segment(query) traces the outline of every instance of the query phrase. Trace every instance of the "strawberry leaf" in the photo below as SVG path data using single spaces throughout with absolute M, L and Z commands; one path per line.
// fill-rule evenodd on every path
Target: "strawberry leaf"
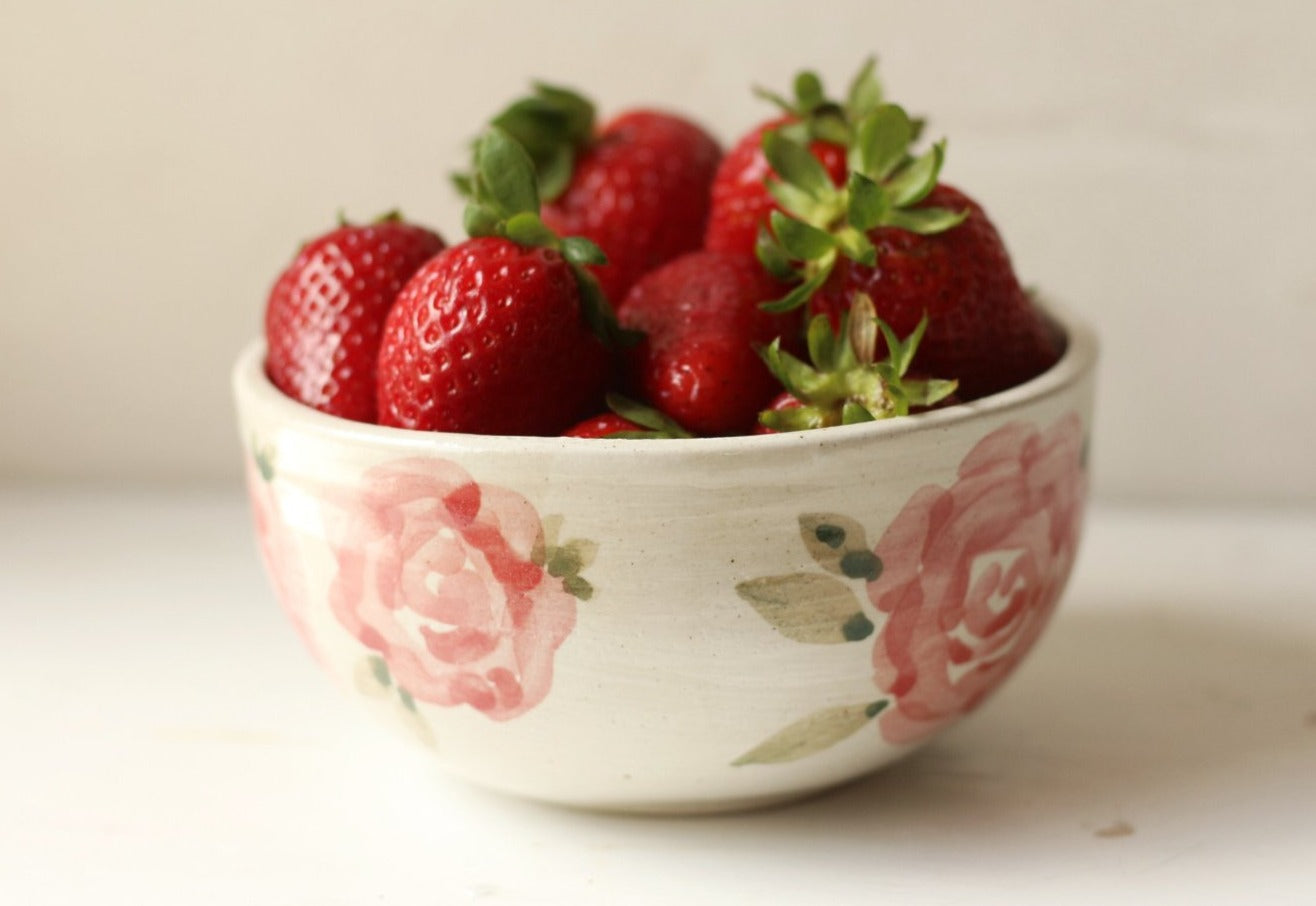
M 820 259 L 836 247 L 836 240 L 831 234 L 799 220 L 793 219 L 775 210 L 770 213 L 770 221 L 773 232 L 789 257 L 799 261 L 812 261 Z
M 850 128 L 844 113 L 834 108 L 828 107 L 814 112 L 810 121 L 810 138 L 846 147 L 850 140 Z
M 812 223 L 827 220 L 827 205 L 814 196 L 786 181 L 770 177 L 765 180 L 765 187 L 774 200 L 784 209 L 799 218 Z
M 848 162 L 851 170 L 860 172 L 876 182 L 884 181 L 905 158 L 912 139 L 912 129 L 908 116 L 902 108 L 893 104 L 883 104 L 859 121 L 856 127 L 855 141 L 850 150 Z
M 533 163 L 527 152 L 515 139 L 498 127 L 491 127 L 481 136 L 476 150 L 478 179 L 477 195 L 488 201 L 506 218 L 524 212 L 539 213 L 539 200 Z
M 849 198 L 847 209 L 847 220 L 854 228 L 865 232 L 876 227 L 884 221 L 891 206 L 887 194 L 881 186 L 860 172 L 854 171 L 850 175 L 847 187 Z
M 836 361 L 837 350 L 836 335 L 831 329 L 829 323 L 825 317 L 814 317 L 808 324 L 806 335 L 807 348 L 810 358 L 818 368 L 826 370 L 834 368 Z
M 877 108 L 883 103 L 883 90 L 876 74 L 877 61 L 875 57 L 869 56 L 850 84 L 845 105 L 845 113 L 850 122 L 857 122 Z
M 605 254 L 599 246 L 585 237 L 566 237 L 560 241 L 560 250 L 563 256 L 568 262 L 578 265 L 606 265 L 608 260 Z
M 886 189 L 889 194 L 892 207 L 900 208 L 909 206 L 923 200 L 935 186 L 944 161 L 945 141 L 937 143 L 926 153 L 899 170 L 886 184 Z
M 486 206 L 473 202 L 468 204 L 464 210 L 463 219 L 463 228 L 468 235 L 474 237 L 490 236 L 497 235 L 503 222 L 498 213 Z
M 576 278 L 580 294 L 581 314 L 592 333 L 611 348 L 622 348 L 635 345 L 643 338 L 643 334 L 637 331 L 621 328 L 617 321 L 616 316 L 597 280 L 591 273 L 579 264 L 571 263 L 571 268 Z
M 838 248 L 846 257 L 870 267 L 876 265 L 877 256 L 876 249 L 873 244 L 864 233 L 853 228 L 844 228 L 836 231 L 833 235 Z
M 822 84 L 819 78 L 814 72 L 805 70 L 797 74 L 794 81 L 794 89 L 797 111 L 803 114 L 810 113 L 825 103 L 825 98 Z
M 541 82 L 533 84 L 534 94 L 513 102 L 491 121 L 492 126 L 502 129 L 525 149 L 532 160 L 541 199 L 551 200 L 559 196 L 569 184 L 573 170 L 576 153 L 592 140 L 595 114 L 593 104 L 575 91 Z
M 856 424 L 875 420 L 874 415 L 864 406 L 860 403 L 855 401 L 846 401 L 842 408 L 841 424 L 846 425 Z
M 921 380 L 905 381 L 903 384 L 908 401 L 911 406 L 929 407 L 951 396 L 956 390 L 959 382 L 952 380 L 931 379 L 933 380 Z
M 766 226 L 760 226 L 756 239 L 755 253 L 760 262 L 769 273 L 778 279 L 785 280 L 794 276 L 795 270 L 790 261 L 790 257 L 777 239 Z
M 812 197 L 822 199 L 835 190 L 830 177 L 823 166 L 808 148 L 807 144 L 790 139 L 780 129 L 767 131 L 761 140 L 766 159 L 778 175 Z
M 759 304 L 762 310 L 773 313 L 777 313 L 794 310 L 807 302 L 810 297 L 824 284 L 830 275 L 834 259 L 821 264 L 814 274 L 791 290 L 787 295 L 778 300 Z
M 616 393 L 608 393 L 605 398 L 606 404 L 612 412 L 647 430 L 639 431 L 614 432 L 610 437 L 636 438 L 690 438 L 694 436 L 682 426 L 663 412 Z
M 516 214 L 508 219 L 504 228 L 507 237 L 522 246 L 531 247 L 551 246 L 557 242 L 557 235 L 544 224 L 537 213 L 526 211 Z
M 551 201 L 559 197 L 567 188 L 574 172 L 575 152 L 571 147 L 561 146 L 544 154 L 537 164 L 539 193 L 542 200 Z
M 793 103 L 780 94 L 759 86 L 752 87 L 752 93 L 756 96 L 773 104 L 779 108 L 785 113 L 792 114 L 796 113 Z
M 968 209 L 958 212 L 943 208 L 934 207 L 892 211 L 887 218 L 887 225 L 893 226 L 923 235 L 931 235 L 949 230 L 963 222 L 969 215 Z
M 823 409 L 814 405 L 803 404 L 783 409 L 771 409 L 761 412 L 759 416 L 759 424 L 775 432 L 795 432 L 815 429 L 829 426 Z

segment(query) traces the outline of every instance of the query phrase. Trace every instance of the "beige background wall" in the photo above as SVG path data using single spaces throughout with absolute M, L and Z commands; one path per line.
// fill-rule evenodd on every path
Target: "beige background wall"
M 729 140 L 766 114 L 747 83 L 784 86 L 799 64 L 813 64 L 838 88 L 865 54 L 878 51 L 891 93 L 913 110 L 932 112 L 932 133 L 951 137 L 947 177 L 981 199 L 1001 226 L 1023 275 L 1101 324 L 1106 349 L 1096 452 L 1098 492 L 1105 500 L 1316 503 L 1316 225 L 1316 5 L 1309 2 L 1056 2 L 1052 0 L 785 3 L 379 2 L 0 2 L 0 480 L 235 481 L 238 457 L 225 380 L 236 349 L 257 331 L 265 290 L 298 242 L 328 225 L 339 207 L 362 218 L 396 205 L 455 236 L 460 211 L 443 178 L 485 116 L 535 75 L 587 88 L 606 110 L 641 102 L 684 108 Z

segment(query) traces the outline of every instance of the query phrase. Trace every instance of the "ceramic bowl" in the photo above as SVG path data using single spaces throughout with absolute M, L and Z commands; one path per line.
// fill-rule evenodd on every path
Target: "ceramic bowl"
M 354 423 L 320 413 L 284 397 L 265 377 L 260 341 L 243 351 L 233 378 L 258 537 L 279 600 L 310 651 L 328 673 L 457 776 L 514 794 L 589 808 L 676 812 L 741 809 L 801 796 L 872 771 L 902 756 L 983 703 L 1029 653 L 1055 608 L 1076 555 L 1084 506 L 1096 343 L 1087 327 L 1064 317 L 1067 351 L 1056 367 L 1026 384 L 971 403 L 901 419 L 792 434 L 691 440 L 600 440 L 423 433 Z

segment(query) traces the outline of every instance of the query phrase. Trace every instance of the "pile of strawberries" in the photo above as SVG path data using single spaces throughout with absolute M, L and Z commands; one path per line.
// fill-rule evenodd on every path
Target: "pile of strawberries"
M 886 100 L 871 59 L 854 79 L 843 102 L 830 100 L 815 74 L 800 73 L 790 99 L 760 91 L 782 111 L 747 134 L 725 156 L 714 139 L 686 118 L 651 110 L 629 110 L 596 129 L 593 105 L 572 91 L 541 84 L 496 116 L 474 144 L 471 167 L 453 179 L 466 201 L 464 241 L 448 246 L 436 233 L 392 214 L 368 225 L 344 225 L 304 245 L 271 291 L 266 311 L 267 373 L 283 393 L 342 418 L 412 429 L 512 435 L 680 437 L 792 431 L 892 417 L 992 394 L 1040 374 L 1059 358 L 1061 342 L 1016 278 L 1005 247 L 981 206 L 940 180 L 945 142 L 915 152 L 923 123 Z

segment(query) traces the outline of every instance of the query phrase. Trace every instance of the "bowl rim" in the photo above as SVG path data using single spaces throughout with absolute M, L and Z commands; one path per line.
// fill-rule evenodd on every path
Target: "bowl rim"
M 1049 302 L 1043 310 L 1065 335 L 1066 347 L 1060 359 L 1049 370 L 1015 387 L 965 403 L 905 417 L 791 433 L 674 439 L 627 439 L 492 435 L 414 430 L 353 421 L 322 412 L 284 395 L 269 379 L 264 368 L 266 343 L 259 337 L 246 343 L 232 369 L 232 387 L 241 419 L 256 409 L 301 433 L 403 452 L 512 452 L 536 455 L 565 454 L 590 457 L 632 457 L 639 449 L 656 456 L 722 456 L 805 447 L 826 447 L 871 442 L 880 437 L 895 437 L 926 430 L 947 429 L 1026 407 L 1061 393 L 1088 377 L 1095 369 L 1099 345 L 1094 329 L 1079 317 Z

